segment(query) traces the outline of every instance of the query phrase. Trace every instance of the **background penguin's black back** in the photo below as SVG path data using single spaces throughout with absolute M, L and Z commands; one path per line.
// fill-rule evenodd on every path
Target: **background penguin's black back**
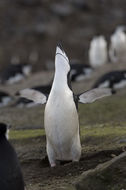
M 16 153 L 13 148 L 8 141 L 5 136 L 6 129 L 6 125 L 5 127 L 0 125 L 0 190 L 24 190 L 24 184 L 22 174 L 20 169 L 20 165 L 18 161 Z

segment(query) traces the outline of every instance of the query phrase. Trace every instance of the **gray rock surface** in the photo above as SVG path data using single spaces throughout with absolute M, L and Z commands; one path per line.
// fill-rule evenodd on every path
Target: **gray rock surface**
M 65 190 L 120 190 L 124 189 L 125 190 L 126 184 L 126 164 L 125 166 L 126 160 L 126 152 L 122 153 L 118 156 L 114 157 L 113 159 L 102 164 L 99 164 L 95 169 L 91 169 L 82 173 L 78 179 L 74 182 L 73 187 L 71 186 L 66 188 Z
M 103 190 L 114 189 L 112 190 L 124 188 L 125 190 L 126 180 L 126 165 L 123 164 L 126 162 L 126 152 L 125 152 L 123 153 L 109 161 L 99 165 L 94 169 L 89 170 L 85 172 L 81 175 L 79 179 L 75 184 L 77 190 Z M 122 185 L 122 180 L 124 181 Z

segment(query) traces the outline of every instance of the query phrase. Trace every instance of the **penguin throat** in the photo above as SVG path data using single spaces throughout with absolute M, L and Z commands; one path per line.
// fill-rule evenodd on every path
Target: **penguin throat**
M 54 78 L 54 82 L 53 82 L 56 88 L 59 89 L 65 90 L 65 89 L 69 88 L 68 80 L 67 75 L 68 74 L 61 72 L 63 73 L 61 73 L 57 71 L 56 70 Z

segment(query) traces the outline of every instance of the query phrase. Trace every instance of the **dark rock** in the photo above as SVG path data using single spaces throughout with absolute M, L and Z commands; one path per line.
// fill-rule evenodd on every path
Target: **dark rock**
M 123 153 L 109 161 L 99 165 L 94 169 L 89 170 L 85 172 L 81 175 L 79 179 L 75 184 L 77 190 L 101 190 L 116 189 L 114 188 L 121 189 L 125 189 L 126 185 L 125 175 L 126 171 L 125 163 L 126 161 L 126 152 Z

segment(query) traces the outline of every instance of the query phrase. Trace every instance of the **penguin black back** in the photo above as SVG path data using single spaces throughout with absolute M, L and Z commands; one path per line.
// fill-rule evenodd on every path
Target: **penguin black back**
M 7 127 L 6 124 L 2 123 L 0 123 L 0 141 L 1 139 L 1 138 L 5 137 L 7 131 Z
M 6 124 L 2 123 L 0 123 L 0 190 L 24 190 L 24 186 L 23 177 L 21 171 L 20 166 L 16 153 L 14 149 L 9 142 L 6 137 L 7 128 Z
M 86 77 L 90 76 L 90 75 L 93 70 L 94 69 L 90 68 L 92 67 L 86 64 L 73 62 L 73 63 L 70 64 L 71 68 L 70 74 L 71 76 L 71 80 L 72 82 L 84 80 Z
M 97 80 L 95 84 L 94 84 L 92 88 L 99 88 L 99 86 L 103 84 L 105 81 L 108 81 L 108 83 L 106 87 L 113 88 L 115 88 L 115 85 L 120 83 L 125 80 L 126 80 L 126 70 L 120 70 L 118 71 L 113 71 L 106 73 Z

